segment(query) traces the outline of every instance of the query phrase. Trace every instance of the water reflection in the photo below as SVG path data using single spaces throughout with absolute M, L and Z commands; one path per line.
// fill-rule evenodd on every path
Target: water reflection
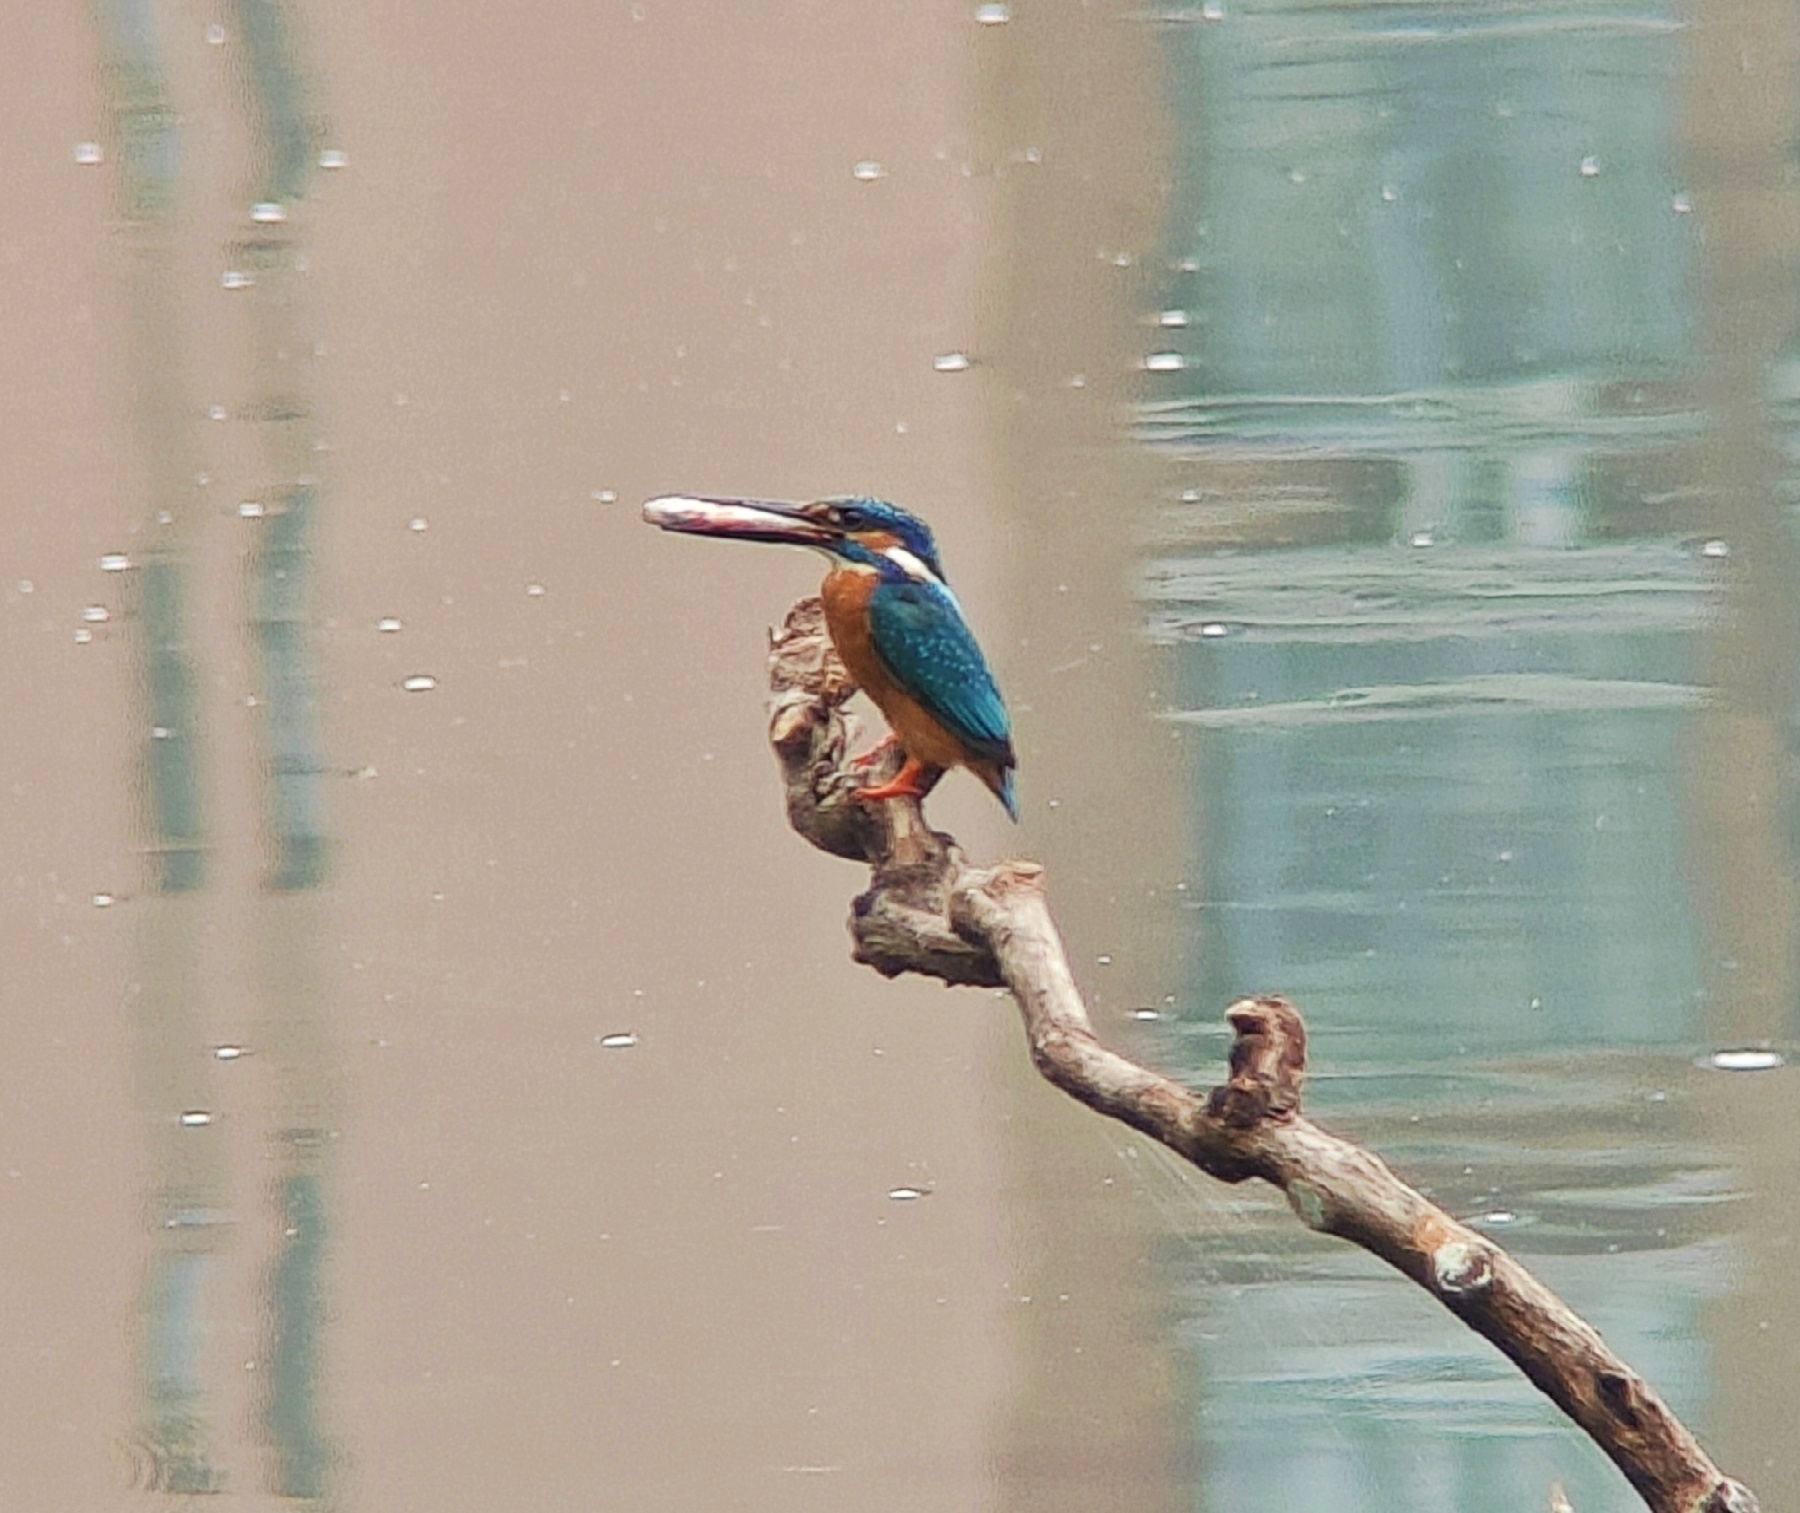
M 1717 435 L 1770 426 L 1761 398 L 1720 388 L 1707 333 L 1727 249 L 1700 268 L 1714 164 L 1692 153 L 1679 82 L 1704 49 L 1661 7 L 1250 4 L 1166 18 L 1186 145 L 1162 307 L 1192 314 L 1154 337 L 1180 358 L 1139 412 L 1138 438 L 1167 460 L 1171 489 L 1141 581 L 1152 630 L 1180 662 L 1171 718 L 1187 736 L 1206 845 L 1194 860 L 1194 1003 L 1279 984 L 1313 1011 L 1316 1111 L 1373 1143 L 1448 1206 L 1502 1233 L 1684 1411 L 1703 1422 L 1716 1384 L 1705 1320 L 1745 1264 L 1743 1182 L 1707 1129 L 1715 1084 L 1708 1053 L 1742 1024 L 1695 847 L 1693 755 L 1739 695 L 1719 678 L 1720 628 L 1760 616 L 1749 590 L 1792 598 L 1800 584 L 1765 526 L 1780 509 L 1773 487 L 1730 493 L 1705 471 Z M 1246 1222 L 1174 1262 L 1191 1273 L 1211 1505 L 1541 1507 L 1554 1486 L 1580 1508 L 1634 1507 L 1629 1489 L 1522 1381 L 1359 1259 L 1265 1235 Z M 1197 1069 L 1218 1054 L 1211 1026 L 1170 1035 Z M 1793 852 L 1777 805 L 1762 819 L 1791 877 Z M 1761 666 L 1793 662 L 1789 639 L 1755 649 Z M 1784 725 L 1791 705 L 1763 697 L 1754 718 Z M 1791 1035 L 1792 993 L 1762 1031 Z
M 245 3 L 235 14 L 249 71 L 244 120 L 253 138 L 254 234 L 227 248 L 220 289 L 245 292 L 254 376 L 238 413 L 256 425 L 262 457 L 248 469 L 266 479 L 234 513 L 259 535 L 248 553 L 249 619 L 240 632 L 252 649 L 260 826 L 271 854 L 264 905 L 248 938 L 260 975 L 252 994 L 272 1092 L 272 1245 L 261 1290 L 260 1341 L 234 1371 L 222 1361 L 218 1343 L 239 1333 L 229 1319 L 229 1265 L 246 1260 L 233 1197 L 232 1159 L 243 1155 L 214 1109 L 252 1110 L 222 1083 L 244 1048 L 215 1042 L 213 982 L 203 967 L 202 937 L 219 926 L 221 861 L 207 841 L 208 819 L 224 805 L 201 748 L 203 667 L 232 659 L 236 639 L 206 595 L 199 565 L 219 518 L 208 509 L 189 376 L 200 369 L 196 333 L 206 328 L 183 306 L 184 202 L 195 195 L 164 57 L 163 17 L 133 0 L 108 0 L 97 11 L 107 90 L 119 143 L 121 200 L 137 256 L 129 297 L 139 336 L 132 376 L 147 493 L 140 510 L 141 560 L 113 553 L 100 566 L 126 573 L 142 692 L 141 829 L 150 875 L 139 927 L 135 996 L 140 1094 L 153 1159 L 148 1209 L 153 1242 L 139 1299 L 137 1480 L 149 1490 L 194 1494 L 226 1491 L 237 1454 L 225 1419 L 238 1374 L 255 1373 L 268 1464 L 254 1479 L 280 1496 L 317 1500 L 327 1494 L 332 1456 L 317 1406 L 324 1303 L 322 1277 L 334 1108 L 327 990 L 318 967 L 322 923 L 308 898 L 325 878 L 324 778 L 309 639 L 312 539 L 318 507 L 306 387 L 293 356 L 309 348 L 295 282 L 305 263 L 286 205 L 304 196 L 312 155 L 289 10 L 283 4 Z M 203 412 L 213 421 L 231 414 L 216 404 Z

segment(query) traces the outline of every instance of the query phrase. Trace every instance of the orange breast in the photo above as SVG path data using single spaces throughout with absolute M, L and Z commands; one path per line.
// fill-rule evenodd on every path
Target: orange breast
M 946 769 L 967 763 L 967 754 L 944 726 L 894 680 L 876 653 L 868 628 L 867 604 L 879 580 L 874 573 L 849 569 L 834 569 L 825 579 L 821 593 L 828 632 L 849 673 L 881 711 L 907 754 L 933 766 Z

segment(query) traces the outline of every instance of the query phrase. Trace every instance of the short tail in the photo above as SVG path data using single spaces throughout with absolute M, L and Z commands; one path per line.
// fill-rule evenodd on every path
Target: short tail
M 1000 767 L 995 769 L 993 775 L 988 781 L 988 785 L 1002 804 L 1012 821 L 1018 823 L 1019 813 L 1016 795 L 1013 769 L 1009 767 Z

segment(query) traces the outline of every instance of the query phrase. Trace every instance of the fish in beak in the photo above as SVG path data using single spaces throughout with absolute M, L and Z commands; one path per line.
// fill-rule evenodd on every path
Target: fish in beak
M 643 519 L 667 531 L 773 543 L 826 547 L 842 539 L 843 531 L 813 516 L 811 507 L 765 501 L 670 495 L 653 498 L 643 506 Z

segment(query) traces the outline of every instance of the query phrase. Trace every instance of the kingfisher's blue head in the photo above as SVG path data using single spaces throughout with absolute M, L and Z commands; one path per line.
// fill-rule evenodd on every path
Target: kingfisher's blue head
M 832 498 L 798 506 L 765 501 L 663 495 L 645 504 L 643 518 L 668 530 L 810 546 L 847 565 L 874 570 L 890 580 L 945 581 L 933 532 L 920 518 L 887 501 L 865 497 Z

